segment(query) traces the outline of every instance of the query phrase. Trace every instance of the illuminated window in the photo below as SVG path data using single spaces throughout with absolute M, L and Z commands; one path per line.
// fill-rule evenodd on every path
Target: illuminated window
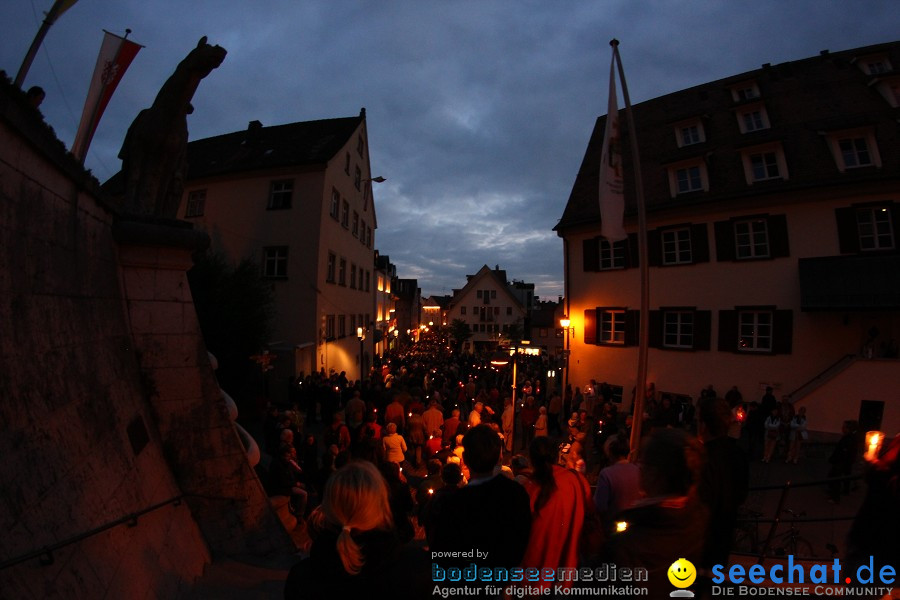
M 625 340 L 625 310 L 603 310 L 600 315 L 600 340 L 603 343 L 616 344 L 624 344 Z

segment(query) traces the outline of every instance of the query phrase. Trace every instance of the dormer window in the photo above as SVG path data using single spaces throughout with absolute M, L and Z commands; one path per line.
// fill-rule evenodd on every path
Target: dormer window
M 770 124 L 765 107 L 761 104 L 756 104 L 743 108 L 737 112 L 738 123 L 741 133 L 744 134 L 770 128 Z
M 776 144 L 747 149 L 742 152 L 742 159 L 747 183 L 751 185 L 757 182 L 776 179 L 788 179 L 787 167 L 782 147 Z
M 668 172 L 670 187 L 670 192 L 672 197 L 699 191 L 708 191 L 709 186 L 705 163 L 700 159 L 695 159 L 668 166 Z
M 875 54 L 861 57 L 855 61 L 858 67 L 866 74 L 872 76 L 876 76 L 891 72 L 893 69 L 887 54 Z
M 678 147 L 683 147 L 701 143 L 706 141 L 703 126 L 700 120 L 695 119 L 676 124 L 674 128 Z
M 759 98 L 760 94 L 758 86 L 755 81 L 745 81 L 730 87 L 734 102 L 742 102 Z
M 866 128 L 829 133 L 828 138 L 828 143 L 839 171 L 844 172 L 849 169 L 863 168 L 872 166 L 881 167 L 881 161 L 873 131 Z

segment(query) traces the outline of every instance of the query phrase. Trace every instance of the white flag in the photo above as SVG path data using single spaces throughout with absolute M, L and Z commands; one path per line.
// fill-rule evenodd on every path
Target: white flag
M 98 57 L 79 127 L 70 152 L 83 162 L 95 131 L 102 115 L 113 93 L 131 62 L 142 46 L 124 38 L 104 31 L 104 39 Z
M 614 49 L 610 70 L 608 110 L 605 125 L 599 176 L 599 204 L 601 216 L 601 233 L 610 243 L 626 239 L 627 235 L 623 227 L 624 205 L 624 192 L 622 162 L 622 152 L 614 68 L 616 59 L 616 54 Z

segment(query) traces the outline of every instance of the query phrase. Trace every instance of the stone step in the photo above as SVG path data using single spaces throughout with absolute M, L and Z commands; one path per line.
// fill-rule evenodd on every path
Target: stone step
M 291 567 L 301 559 L 302 555 L 274 555 L 267 557 L 235 557 L 217 560 L 207 566 L 202 577 L 196 581 L 186 600 L 257 600 L 282 599 L 284 592 L 284 582 Z

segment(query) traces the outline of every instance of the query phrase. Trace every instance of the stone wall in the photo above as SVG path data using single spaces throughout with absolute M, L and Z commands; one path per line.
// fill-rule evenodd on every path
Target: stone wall
M 80 168 L 18 91 L 2 80 L 0 87 L 0 457 L 0 565 L 183 494 L 201 494 L 207 498 L 189 497 L 55 551 L 43 561 L 34 558 L 0 570 L 1 596 L 20 599 L 58 597 L 176 598 L 183 594 L 215 553 L 264 552 L 285 546 L 287 537 L 270 510 L 257 479 L 241 455 L 242 447 L 226 414 L 198 330 L 183 270 L 189 267 L 179 250 L 178 269 L 163 268 L 153 290 L 165 290 L 167 307 L 144 322 L 137 303 L 141 292 L 125 295 L 133 286 L 120 259 L 130 251 L 114 240 L 115 209 L 101 202 L 97 182 Z M 168 321 L 176 307 L 182 318 L 173 326 Z

